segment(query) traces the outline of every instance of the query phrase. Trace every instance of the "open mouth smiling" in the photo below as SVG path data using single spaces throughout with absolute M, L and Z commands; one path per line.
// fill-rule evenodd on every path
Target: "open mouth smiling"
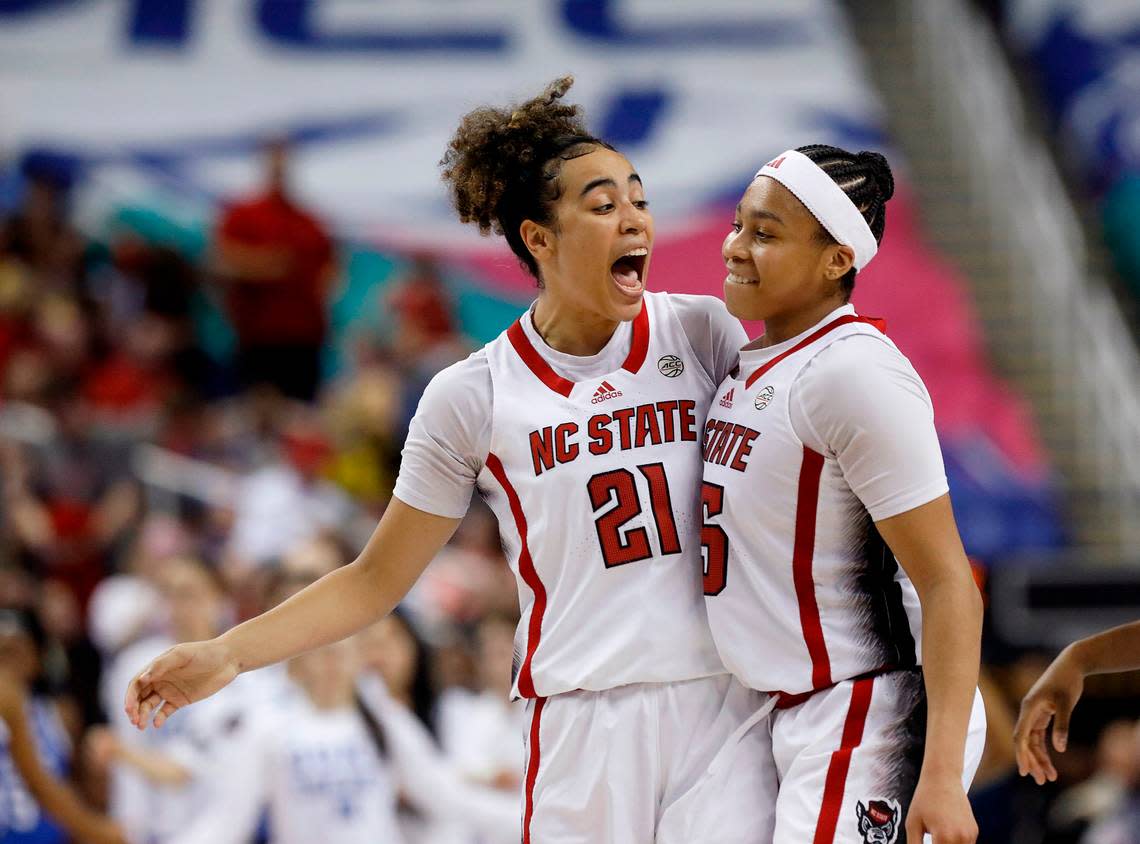
M 639 247 L 631 250 L 617 259 L 611 267 L 611 274 L 618 288 L 629 295 L 636 295 L 641 293 L 644 288 L 644 273 L 649 252 L 646 247 Z

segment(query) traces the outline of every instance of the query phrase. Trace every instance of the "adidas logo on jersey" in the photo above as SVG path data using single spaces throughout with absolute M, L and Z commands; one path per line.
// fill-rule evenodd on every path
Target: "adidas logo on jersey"
M 730 388 L 725 395 L 720 398 L 719 402 L 720 406 L 727 408 L 731 408 L 733 404 L 734 388 Z
M 624 394 L 607 381 L 603 381 L 595 391 L 591 403 L 598 404 L 612 398 L 620 397 Z

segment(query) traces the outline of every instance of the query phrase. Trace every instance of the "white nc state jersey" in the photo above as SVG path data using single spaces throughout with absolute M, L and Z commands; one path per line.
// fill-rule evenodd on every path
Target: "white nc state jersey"
M 633 324 L 631 348 L 621 368 L 588 381 L 573 382 L 557 375 L 529 340 L 519 321 L 486 347 L 494 389 L 491 445 L 477 487 L 498 518 L 504 550 L 518 580 L 522 616 L 517 634 L 513 695 L 533 698 L 579 689 L 597 691 L 631 683 L 678 681 L 725 673 L 710 636 L 701 589 L 699 488 L 701 471 L 700 427 L 715 387 L 696 358 L 665 294 L 645 293 L 643 310 Z
M 872 321 L 851 312 L 828 322 L 757 368 L 742 351 L 740 369 L 722 383 L 713 401 L 704 429 L 703 532 L 706 604 L 714 640 L 727 668 L 755 690 L 801 694 L 882 669 L 915 667 L 919 661 L 920 610 L 916 590 L 879 535 L 863 503 L 852 490 L 834 454 L 819 453 L 803 443 L 793 428 L 789 399 L 798 374 L 829 345 L 855 334 L 869 335 L 895 348 Z

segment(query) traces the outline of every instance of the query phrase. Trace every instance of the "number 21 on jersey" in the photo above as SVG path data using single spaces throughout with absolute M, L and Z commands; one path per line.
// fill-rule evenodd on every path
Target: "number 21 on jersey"
M 595 518 L 595 524 L 605 566 L 610 568 L 647 559 L 655 555 L 648 531 L 641 526 L 622 531 L 628 523 L 642 513 L 644 508 L 638 490 L 637 476 L 630 469 L 622 468 L 592 476 L 586 485 L 593 509 L 596 514 L 614 500 L 614 506 Z M 661 555 L 677 554 L 682 550 L 674 517 L 669 489 L 663 463 L 652 463 L 635 467 L 648 485 L 651 512 L 657 528 Z

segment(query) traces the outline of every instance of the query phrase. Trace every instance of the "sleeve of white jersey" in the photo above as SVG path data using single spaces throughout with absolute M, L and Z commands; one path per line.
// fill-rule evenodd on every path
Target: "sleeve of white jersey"
M 748 342 L 747 335 L 738 319 L 730 314 L 721 300 L 713 296 L 672 294 L 669 299 L 695 354 L 715 386 L 719 385 L 738 364 L 740 348 Z
M 461 518 L 466 514 L 477 477 L 490 446 L 492 399 L 491 377 L 485 353 L 480 351 L 438 373 L 425 389 L 410 425 L 393 494 L 403 502 L 420 510 L 449 518 Z
M 791 391 L 790 408 L 793 430 L 806 445 L 837 460 L 845 479 L 876 522 L 921 506 L 947 493 L 948 488 L 941 451 L 935 429 L 932 401 L 922 381 L 908 360 L 891 345 L 871 336 L 855 334 L 829 345 L 801 371 Z

